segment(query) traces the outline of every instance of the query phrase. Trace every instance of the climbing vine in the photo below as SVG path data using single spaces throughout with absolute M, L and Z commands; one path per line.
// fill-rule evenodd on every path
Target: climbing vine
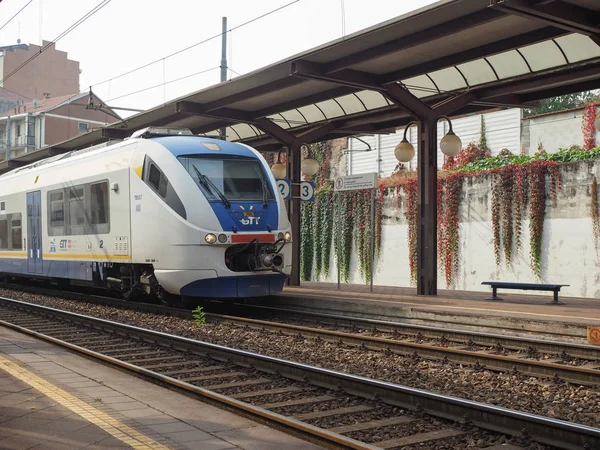
M 438 205 L 438 209 L 441 211 L 438 215 L 441 219 L 438 224 L 439 257 L 445 274 L 446 286 L 450 289 L 454 284 L 455 276 L 457 272 L 459 264 L 459 217 L 460 197 L 462 192 L 463 176 L 458 173 L 452 173 L 446 177 L 442 182 L 443 198 L 443 202 Z
M 478 176 L 488 176 L 491 184 L 491 208 L 494 254 L 497 265 L 504 264 L 508 267 L 523 245 L 523 220 L 529 220 L 529 246 L 531 271 L 541 279 L 544 224 L 548 205 L 556 206 L 560 183 L 560 163 L 600 157 L 600 147 L 583 150 L 574 147 L 550 154 L 540 147 L 534 156 L 516 155 L 505 149 L 495 157 L 490 157 L 483 134 L 479 144 L 468 144 L 453 161 L 448 161 L 446 170 L 440 171 L 438 177 L 438 253 L 440 266 L 448 288 L 453 288 L 456 284 L 460 258 L 460 205 L 466 181 Z M 375 226 L 372 230 L 370 219 L 370 191 L 353 191 L 334 193 L 330 167 L 327 163 L 325 156 L 319 157 L 319 152 L 327 154 L 328 144 L 319 144 L 312 154 L 320 163 L 321 169 L 313 179 L 317 186 L 315 193 L 316 202 L 302 205 L 303 231 L 301 235 L 302 267 L 302 278 L 328 276 L 333 242 L 340 247 L 335 256 L 343 282 L 350 282 L 351 261 L 356 261 L 358 271 L 364 281 L 369 282 L 371 269 L 370 238 L 374 233 L 376 262 L 381 252 L 384 217 L 394 219 L 383 205 L 394 197 L 398 214 L 407 221 L 408 259 L 411 283 L 415 284 L 417 277 L 418 202 L 416 173 L 401 166 L 389 177 L 381 181 L 376 197 Z M 592 184 L 592 217 L 596 246 L 600 249 L 600 223 L 597 199 L 597 182 L 595 177 Z
M 598 191 L 597 180 L 595 175 L 592 180 L 591 189 L 591 213 L 593 232 L 595 249 L 598 254 L 600 231 L 600 223 L 598 205 Z
M 594 123 L 596 116 L 596 108 L 595 104 L 591 104 L 586 106 L 582 115 L 582 129 L 584 142 L 583 150 L 588 150 L 592 149 L 595 145 L 595 128 Z
M 414 178 L 407 181 L 404 185 L 404 189 L 406 196 L 406 207 L 404 213 L 408 223 L 408 236 L 409 258 L 410 278 L 412 283 L 417 283 L 417 222 L 418 208 L 417 179 Z
M 312 276 L 314 257 L 314 230 L 310 227 L 303 226 L 305 227 L 301 227 L 301 241 L 300 245 L 301 265 L 301 275 L 303 280 L 310 280 Z M 300 205 L 302 221 L 305 223 L 313 224 L 313 209 L 312 204 L 304 203 Z

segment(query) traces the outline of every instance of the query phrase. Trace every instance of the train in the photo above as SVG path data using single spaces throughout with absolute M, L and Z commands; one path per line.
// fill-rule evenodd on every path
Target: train
M 283 199 L 276 187 L 276 182 L 266 161 L 258 151 L 244 144 L 194 135 L 187 129 L 151 127 L 133 133 L 129 138 L 53 156 L 0 175 L 0 278 L 5 279 L 29 279 L 48 280 L 57 285 L 91 286 L 115 292 L 127 300 L 142 294 L 169 305 L 177 298 L 231 299 L 273 295 L 281 292 L 291 269 L 291 229 Z

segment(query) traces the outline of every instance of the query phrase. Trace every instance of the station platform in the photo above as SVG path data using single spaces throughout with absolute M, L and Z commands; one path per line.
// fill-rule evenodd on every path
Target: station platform
M 0 327 L 0 450 L 59 450 L 82 449 L 90 450 L 126 448 L 166 450 L 194 449 L 209 450 L 248 449 L 315 449 L 319 447 L 246 419 L 96 362 L 50 343 Z
M 513 331 L 523 331 L 569 337 L 580 342 L 587 342 L 587 326 L 600 326 L 600 299 L 570 297 L 559 295 L 560 304 L 549 304 L 553 299 L 553 292 L 548 292 L 538 295 L 525 294 L 530 291 L 506 290 L 499 289 L 498 295 L 503 301 L 489 301 L 492 292 L 478 291 L 438 290 L 438 296 L 418 296 L 415 288 L 374 286 L 372 293 L 369 286 L 361 285 L 341 284 L 339 290 L 337 283 L 302 282 L 300 286 L 285 286 L 283 293 L 275 297 L 270 303 L 284 307 L 301 308 L 330 313 L 337 313 L 341 312 L 384 320 L 411 321 L 417 323 L 447 323 L 449 327 L 464 328 L 501 328 L 508 332 Z

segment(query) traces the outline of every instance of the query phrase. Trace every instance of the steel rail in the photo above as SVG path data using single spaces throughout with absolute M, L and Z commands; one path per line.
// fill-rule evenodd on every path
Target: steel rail
M 379 331 L 396 332 L 415 336 L 420 335 L 425 338 L 444 338 L 453 342 L 471 342 L 477 345 L 486 346 L 495 346 L 499 344 L 508 349 L 523 350 L 533 347 L 540 352 L 558 354 L 565 352 L 574 357 L 585 359 L 595 359 L 600 360 L 600 347 L 586 344 L 544 340 L 537 338 L 510 336 L 494 333 L 469 331 L 442 327 L 437 327 L 388 321 L 343 315 L 338 315 L 260 305 L 245 305 L 239 304 L 238 307 L 251 311 L 256 310 L 262 313 L 266 312 L 288 316 L 311 317 L 323 324 L 330 324 L 340 326 L 362 326 L 375 328 Z
M 550 362 L 525 359 L 511 356 L 497 355 L 481 351 L 475 351 L 459 348 L 417 343 L 336 331 L 319 329 L 302 326 L 229 316 L 219 315 L 219 319 L 257 329 L 265 329 L 282 332 L 289 335 L 299 334 L 306 337 L 318 338 L 332 342 L 338 342 L 368 349 L 404 354 L 417 353 L 420 357 L 439 359 L 446 358 L 450 361 L 462 364 L 483 365 L 484 368 L 500 371 L 510 371 L 515 369 L 526 375 L 541 377 L 558 377 L 571 382 L 591 385 L 600 384 L 600 369 L 560 364 Z M 600 360 L 596 366 L 600 367 Z
M 328 388 L 342 387 L 346 392 L 366 398 L 384 399 L 388 403 L 410 409 L 419 408 L 430 415 L 452 420 L 461 417 L 468 417 L 473 424 L 479 427 L 497 432 L 517 435 L 524 429 L 537 442 L 566 449 L 595 448 L 600 448 L 600 429 L 458 398 L 407 387 L 266 356 L 141 328 L 0 297 L 1 304 L 25 311 L 36 311 L 58 319 L 160 344 L 196 355 L 209 356 L 215 359 L 225 360 L 244 366 L 252 366 L 262 371 L 278 374 L 296 380 L 309 379 L 312 384 Z M 187 384 L 119 361 L 119 366 L 161 382 L 182 388 L 200 395 L 209 400 L 216 401 L 261 418 L 291 427 L 299 433 L 311 433 L 310 438 L 328 440 L 330 433 L 321 429 L 313 436 L 311 426 L 282 416 L 273 419 L 274 413 L 254 407 L 249 411 L 247 404 L 231 399 L 221 399 L 221 395 Z M 346 437 L 340 436 L 346 441 L 342 444 L 331 439 L 327 445 L 348 446 L 344 448 L 374 448 L 361 443 L 350 443 Z M 87 352 L 80 347 L 70 344 L 73 350 Z M 38 337 L 48 339 L 45 335 L 37 333 Z M 6 326 L 17 327 L 5 321 Z M 63 345 L 62 341 L 55 340 L 57 344 Z
M 425 338 L 438 339 L 444 338 L 457 344 L 468 343 L 483 346 L 492 347 L 499 344 L 506 349 L 515 350 L 527 350 L 532 347 L 541 353 L 549 353 L 559 355 L 564 352 L 573 357 L 600 361 L 600 347 L 591 345 L 546 340 L 535 338 L 528 338 L 483 332 L 478 332 L 455 329 L 403 323 L 342 315 L 338 315 L 259 305 L 250 305 L 235 303 L 236 311 L 243 313 L 255 310 L 262 314 L 267 313 L 313 318 L 324 324 L 328 325 L 329 320 L 333 326 L 358 326 L 371 327 L 381 331 L 418 336 Z M 120 299 L 97 295 L 35 287 L 28 287 L 0 283 L 9 288 L 51 296 L 58 296 L 137 311 L 183 318 L 193 320 L 192 311 L 148 303 L 133 302 Z M 244 317 L 225 315 L 206 312 L 207 319 L 220 319 L 224 317 L 245 320 L 260 320 Z
M 299 333 L 308 337 L 341 342 L 351 345 L 379 351 L 389 351 L 401 354 L 415 353 L 423 358 L 444 359 L 460 364 L 481 365 L 486 369 L 505 372 L 515 370 L 530 376 L 541 377 L 557 377 L 570 382 L 589 385 L 600 384 L 600 348 L 588 345 L 567 343 L 554 343 L 537 339 L 528 339 L 484 333 L 475 333 L 406 324 L 399 324 L 374 320 L 303 312 L 300 314 L 323 319 L 332 320 L 339 326 L 341 321 L 353 326 L 359 323 L 371 325 L 379 331 L 388 330 L 398 332 L 399 327 L 404 333 L 432 337 L 443 337 L 450 341 L 462 342 L 467 337 L 472 344 L 491 347 L 499 344 L 508 349 L 526 350 L 533 347 L 538 351 L 558 354 L 565 352 L 572 356 L 598 360 L 598 367 L 581 367 L 509 356 L 491 354 L 486 352 L 464 349 L 465 344 L 449 347 L 395 340 L 313 328 L 249 318 L 211 313 L 207 313 L 207 319 L 233 322 L 259 329 L 267 329 L 292 334 Z M 125 307 L 132 310 L 171 315 L 188 319 L 192 319 L 191 311 L 144 303 L 134 303 L 108 297 L 96 296 L 70 292 L 60 292 L 60 295 L 112 306 Z M 260 306 L 259 309 L 273 312 L 298 313 L 294 310 Z M 48 290 L 52 295 L 57 292 Z M 39 292 L 45 290 L 35 288 Z

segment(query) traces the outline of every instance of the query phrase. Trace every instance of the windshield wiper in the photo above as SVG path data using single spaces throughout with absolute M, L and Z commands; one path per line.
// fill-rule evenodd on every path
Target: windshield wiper
M 213 192 L 217 194 L 226 207 L 227 208 L 231 208 L 231 203 L 225 196 L 214 184 L 207 176 L 199 172 L 199 170 L 192 164 L 200 183 L 208 190 Z
M 261 182 L 262 186 L 262 192 L 263 208 L 269 207 L 268 206 L 268 186 L 264 177 L 260 170 L 255 165 L 254 167 L 255 171 L 257 174 Z

